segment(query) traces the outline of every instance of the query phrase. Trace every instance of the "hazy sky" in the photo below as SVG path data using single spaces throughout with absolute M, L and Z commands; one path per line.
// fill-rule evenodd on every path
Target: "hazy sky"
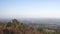
M 11 18 L 9 17 L 21 18 L 19 17 L 28 18 L 60 18 L 60 0 L 0 0 L 0 17 Z

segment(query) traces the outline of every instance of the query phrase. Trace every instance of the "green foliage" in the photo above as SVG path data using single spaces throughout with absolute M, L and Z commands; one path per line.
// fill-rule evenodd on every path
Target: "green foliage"
M 21 23 L 20 22 L 19 29 L 21 29 L 26 30 L 27 28 L 27 26 L 25 24 Z
M 41 32 L 43 32 L 43 29 L 41 28 L 36 29 Z
M 29 28 L 32 30 L 34 30 L 34 28 L 32 27 Z
M 5 23 L 1 22 L 0 21 L 0 25 L 5 25 Z
M 16 26 L 19 25 L 19 21 L 18 21 L 15 19 L 12 20 L 12 25 Z
M 8 22 L 6 26 L 6 27 L 10 27 L 11 26 L 11 22 Z
M 12 26 L 16 27 L 17 30 L 19 30 L 20 26 L 20 24 L 18 20 L 14 19 L 12 21 Z

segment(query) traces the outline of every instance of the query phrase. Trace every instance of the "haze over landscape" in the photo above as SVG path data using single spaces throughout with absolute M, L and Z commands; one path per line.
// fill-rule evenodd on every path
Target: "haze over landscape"
M 60 34 L 60 0 L 0 0 L 0 34 Z

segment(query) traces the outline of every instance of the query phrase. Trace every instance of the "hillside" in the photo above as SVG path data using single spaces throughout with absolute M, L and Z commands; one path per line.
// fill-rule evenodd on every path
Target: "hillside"
M 0 22 L 0 34 L 41 34 L 43 33 L 31 27 L 29 27 L 26 25 L 22 23 L 21 23 L 15 19 L 14 19 L 10 22 L 9 22 L 6 24 Z
M 29 23 L 24 23 L 23 21 L 23 23 L 15 19 L 14 19 L 10 20 L 10 21 L 6 23 L 7 22 L 0 22 L 0 34 L 60 34 L 60 26 L 55 24 L 43 24 L 39 23 L 41 24 L 37 23 L 31 23 L 27 22 Z M 7 19 L 7 21 L 8 21 L 8 20 Z

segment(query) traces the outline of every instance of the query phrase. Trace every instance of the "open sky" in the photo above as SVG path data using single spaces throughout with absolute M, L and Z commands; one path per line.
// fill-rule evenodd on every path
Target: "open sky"
M 26 18 L 60 18 L 60 0 L 0 0 L 0 17 L 9 18 L 13 18 L 11 17 L 16 18 L 21 18 L 19 17 L 23 18 L 21 17 Z

